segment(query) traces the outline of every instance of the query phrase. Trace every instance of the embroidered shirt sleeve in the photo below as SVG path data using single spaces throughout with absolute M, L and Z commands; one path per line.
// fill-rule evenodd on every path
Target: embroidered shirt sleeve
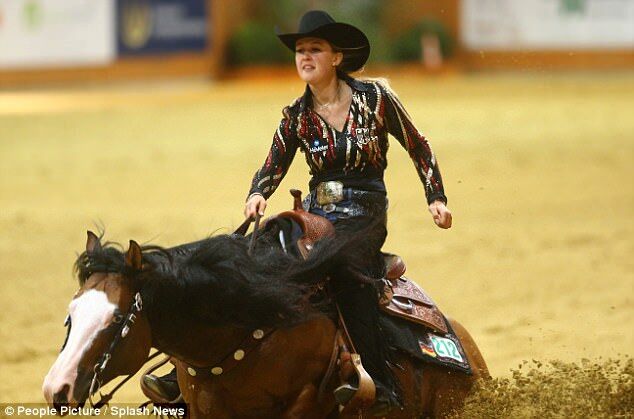
M 292 162 L 297 150 L 298 142 L 293 121 L 288 108 L 284 109 L 284 117 L 274 134 L 272 144 L 267 157 L 263 165 L 254 175 L 249 193 L 249 196 L 254 193 L 259 193 L 263 195 L 265 199 L 269 198 L 277 188 L 286 174 Z
M 394 92 L 387 87 L 377 83 L 378 105 L 378 113 L 379 119 L 385 126 L 390 134 L 394 136 L 406 150 L 413 161 L 417 172 L 424 186 L 428 204 L 438 199 L 447 203 L 441 176 L 436 158 L 426 137 L 417 130 L 413 123 L 411 118 Z

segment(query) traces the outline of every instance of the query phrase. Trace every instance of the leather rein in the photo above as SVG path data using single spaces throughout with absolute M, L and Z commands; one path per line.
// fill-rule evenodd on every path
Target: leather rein
M 119 390 L 122 386 L 134 376 L 136 372 L 129 375 L 125 378 L 107 394 L 100 394 L 100 398 L 97 402 L 93 402 L 92 396 L 100 390 L 102 383 L 101 375 L 106 368 L 116 347 L 129 333 L 136 320 L 138 313 L 142 312 L 143 304 L 141 294 L 139 290 L 135 295 L 127 314 L 123 316 L 117 316 L 113 321 L 113 325 L 119 324 L 119 327 L 112 342 L 93 367 L 93 376 L 89 390 L 88 399 L 91 407 L 96 409 L 108 404 L 115 392 Z M 261 216 L 256 213 L 255 220 L 255 224 L 250 243 L 248 253 L 252 254 L 254 249 Z M 242 223 L 234 233 L 244 236 L 253 220 L 252 218 L 248 218 Z M 61 350 L 65 348 L 70 334 L 71 326 L 70 316 L 67 316 L 64 326 L 67 326 L 67 334 Z M 157 350 L 154 354 L 150 355 L 144 362 L 144 364 L 161 354 L 163 352 Z M 270 332 L 266 330 L 266 335 Z M 257 337 L 257 341 L 262 337 Z
M 106 368 L 116 347 L 129 333 L 143 307 L 141 293 L 139 290 L 135 295 L 127 314 L 123 316 L 116 316 L 112 325 L 119 324 L 119 327 L 111 344 L 93 367 L 93 376 L 89 390 L 88 399 L 91 407 L 97 409 L 107 405 L 117 391 L 136 374 L 136 372 L 128 375 L 107 394 L 99 393 L 100 399 L 94 403 L 92 396 L 100 390 L 102 383 L 101 375 Z M 212 376 L 220 375 L 233 367 L 249 353 L 258 346 L 260 342 L 275 330 L 268 328 L 263 330 L 257 329 L 241 342 L 237 350 L 233 351 L 225 357 L 213 368 L 188 366 L 187 373 L 194 376 L 202 372 L 211 372 Z M 326 385 L 330 380 L 334 371 L 339 351 L 337 340 L 338 332 L 335 337 L 333 350 L 327 371 L 319 386 L 319 400 L 323 398 Z M 255 246 L 260 219 L 260 215 L 256 214 L 255 220 L 250 218 L 244 221 L 233 234 L 245 235 L 251 223 L 255 221 L 254 227 L 248 252 L 252 254 Z M 62 347 L 62 351 L 67 343 L 71 328 L 70 315 L 66 320 L 65 325 L 68 329 L 66 338 Z M 163 353 L 158 350 L 145 360 L 144 364 Z
M 254 228 L 249 246 L 248 253 L 250 255 L 252 255 L 254 250 L 258 233 L 260 221 L 261 217 L 259 213 L 256 213 L 255 218 L 248 218 L 235 230 L 234 235 L 238 235 L 245 236 L 251 223 L 251 222 L 255 221 Z

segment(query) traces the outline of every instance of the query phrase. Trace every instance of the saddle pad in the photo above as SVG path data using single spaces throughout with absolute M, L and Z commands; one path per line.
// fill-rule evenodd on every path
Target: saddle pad
M 417 323 L 410 322 L 402 318 L 389 315 L 382 313 L 379 320 L 382 329 L 389 342 L 390 346 L 399 350 L 420 361 L 437 365 L 468 374 L 472 373 L 469 363 L 462 346 L 458 338 L 448 322 L 446 322 L 448 333 L 439 333 Z
M 444 317 L 430 297 L 414 282 L 409 280 L 404 276 L 402 276 L 394 281 L 386 281 L 381 300 L 381 306 L 382 310 L 391 315 L 397 316 L 422 325 L 442 334 L 448 333 L 447 327 Z

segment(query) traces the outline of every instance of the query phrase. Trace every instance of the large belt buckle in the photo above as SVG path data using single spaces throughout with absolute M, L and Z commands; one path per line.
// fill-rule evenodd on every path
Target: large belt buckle
M 327 182 L 321 182 L 317 187 L 317 203 L 320 205 L 324 205 L 331 204 L 339 202 L 343 200 L 343 183 L 338 181 L 329 181 Z

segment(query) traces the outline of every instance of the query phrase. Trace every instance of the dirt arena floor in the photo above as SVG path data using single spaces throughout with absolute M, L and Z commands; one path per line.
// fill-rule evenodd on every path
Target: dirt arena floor
M 504 379 L 525 360 L 602 363 L 604 359 L 625 359 L 634 355 L 634 223 L 634 73 L 609 75 L 533 74 L 496 75 L 396 76 L 390 80 L 421 130 L 427 134 L 439 159 L 455 224 L 450 231 L 437 229 L 427 212 L 423 189 L 405 152 L 394 140 L 386 177 L 390 200 L 389 236 L 385 249 L 404 256 L 410 277 L 422 284 L 446 313 L 464 323 L 476 339 L 494 376 Z M 304 90 L 299 81 L 232 81 L 214 84 L 192 82 L 0 93 L 0 402 L 42 402 L 41 384 L 63 341 L 66 307 L 77 287 L 71 268 L 77 253 L 84 248 L 86 230 L 106 226 L 106 238 L 126 244 L 129 239 L 168 246 L 230 231 L 242 221 L 242 208 L 252 175 L 265 158 L 282 107 Z M 290 208 L 290 187 L 306 189 L 309 173 L 299 153 L 285 181 L 270 202 L 268 214 Z M 116 400 L 139 402 L 142 395 L 135 385 L 127 385 Z

